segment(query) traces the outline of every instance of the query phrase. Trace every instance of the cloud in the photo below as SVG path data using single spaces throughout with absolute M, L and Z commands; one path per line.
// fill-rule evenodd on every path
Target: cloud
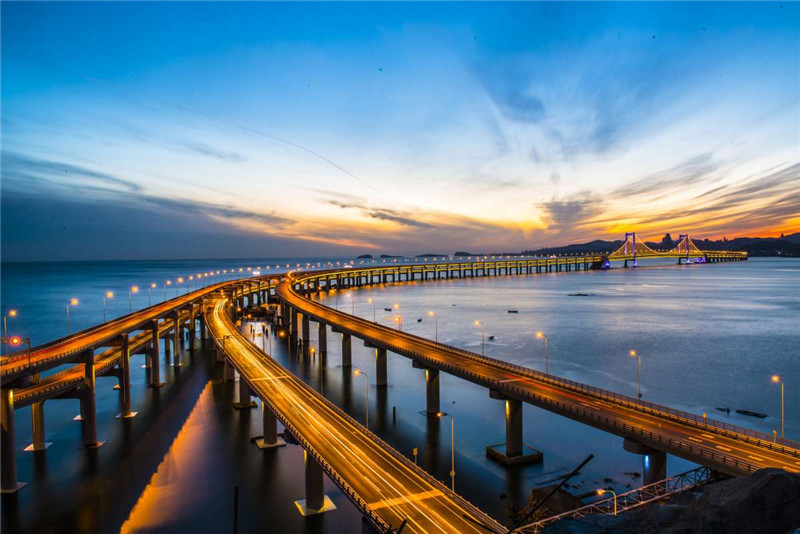
M 189 142 L 182 145 L 191 152 L 207 157 L 220 160 L 226 162 L 239 162 L 246 161 L 247 158 L 238 153 L 226 151 L 212 147 L 203 143 Z
M 589 191 L 582 191 L 561 199 L 554 197 L 549 201 L 536 205 L 542 212 L 541 218 L 550 230 L 562 232 L 571 231 L 588 223 L 591 219 L 602 211 L 603 204 L 599 196 Z
M 537 124 L 546 116 L 544 103 L 540 97 L 532 93 L 530 86 L 531 73 L 525 69 L 489 64 L 478 69 L 477 76 L 488 96 L 503 116 L 512 121 L 529 124 Z
M 684 187 L 715 179 L 714 173 L 721 168 L 720 163 L 714 159 L 713 153 L 707 152 L 690 158 L 670 168 L 653 173 L 613 190 L 611 194 L 620 197 L 630 197 L 658 193 L 667 190 L 674 192 L 680 192 Z

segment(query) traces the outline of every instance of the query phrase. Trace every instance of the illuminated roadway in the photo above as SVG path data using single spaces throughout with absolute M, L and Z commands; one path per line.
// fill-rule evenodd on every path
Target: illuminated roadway
M 229 319 L 228 299 L 221 297 L 212 302 L 205 320 L 214 339 L 224 339 L 225 354 L 258 396 L 268 402 L 279 419 L 305 447 L 321 456 L 322 467 L 355 502 L 375 514 L 388 525 L 397 528 L 404 519 L 408 522 L 403 532 L 484 534 L 487 530 L 464 518 L 465 514 L 477 519 L 491 531 L 502 532 L 507 530 L 411 463 L 272 359 L 245 337 Z
M 657 450 L 664 451 L 733 475 L 743 475 L 765 467 L 777 467 L 800 473 L 800 450 L 747 435 L 730 429 L 715 428 L 710 420 L 707 424 L 689 419 L 694 416 L 649 403 L 644 403 L 628 397 L 573 382 L 435 342 L 338 311 L 313 301 L 298 293 L 299 288 L 314 280 L 325 280 L 327 275 L 311 273 L 296 273 L 291 280 L 286 278 L 276 287 L 276 294 L 291 306 L 314 320 L 327 324 L 342 332 L 366 340 L 371 344 L 408 357 L 425 364 L 507 395 L 621 436 L 629 438 Z

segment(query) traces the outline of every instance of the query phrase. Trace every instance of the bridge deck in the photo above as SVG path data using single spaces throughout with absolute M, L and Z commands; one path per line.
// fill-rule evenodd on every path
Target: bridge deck
M 800 449 L 771 443 L 746 434 L 701 423 L 677 416 L 673 410 L 564 380 L 425 339 L 335 310 L 306 298 L 295 291 L 294 285 L 302 286 L 316 275 L 299 275 L 293 280 L 284 280 L 277 288 L 277 295 L 292 306 L 313 319 L 365 340 L 372 344 L 513 397 L 621 436 L 628 437 L 652 447 L 734 475 L 747 474 L 764 467 L 778 467 L 794 472 L 800 472 Z
M 225 351 L 233 366 L 238 370 L 258 396 L 265 400 L 280 420 L 361 510 L 380 526 L 390 525 L 396 529 L 404 519 L 409 521 L 403 532 L 486 533 L 485 529 L 464 518 L 465 514 L 477 519 L 493 531 L 503 532 L 502 526 L 453 493 L 445 486 L 417 467 L 285 369 L 248 340 L 229 319 L 225 299 L 219 298 L 206 316 L 211 335 L 218 340 L 226 336 Z

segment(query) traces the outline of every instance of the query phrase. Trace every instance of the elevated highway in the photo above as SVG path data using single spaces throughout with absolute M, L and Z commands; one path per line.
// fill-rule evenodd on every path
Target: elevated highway
M 274 414 L 299 442 L 306 452 L 307 476 L 320 466 L 380 532 L 388 532 L 389 527 L 398 528 L 403 521 L 407 522 L 403 532 L 463 533 L 505 532 L 504 528 L 412 463 L 280 365 L 242 335 L 230 319 L 231 311 L 227 299 L 221 297 L 211 302 L 206 316 L 209 330 L 218 347 L 254 393 L 265 403 L 264 409 Z

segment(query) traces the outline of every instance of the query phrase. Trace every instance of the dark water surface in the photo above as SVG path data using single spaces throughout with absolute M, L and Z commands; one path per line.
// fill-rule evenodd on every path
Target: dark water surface
M 390 325 L 402 314 L 404 330 L 433 338 L 435 325 L 429 311 L 437 312 L 439 341 L 481 352 L 481 330 L 474 321 L 486 324 L 486 355 L 543 370 L 544 346 L 535 331 L 548 334 L 550 373 L 635 396 L 637 363 L 627 354 L 631 348 L 641 352 L 643 398 L 768 432 L 779 427 L 780 392 L 769 376 L 780 373 L 786 383 L 787 437 L 800 438 L 800 339 L 797 326 L 800 315 L 800 260 L 756 259 L 741 263 L 684 267 L 666 266 L 597 272 L 440 281 L 358 289 L 338 295 L 338 308 L 372 319 L 374 298 L 376 320 Z M 103 447 L 91 453 L 81 449 L 77 401 L 47 402 L 47 440 L 54 444 L 43 454 L 21 452 L 30 441 L 30 409 L 16 411 L 19 478 L 31 484 L 3 502 L 3 532 L 115 532 L 124 524 L 129 531 L 170 532 L 185 528 L 203 532 L 233 531 L 233 487 L 240 487 L 240 532 L 354 532 L 360 528 L 358 513 L 330 483 L 328 493 L 340 509 L 316 518 L 302 519 L 291 502 L 303 496 L 302 452 L 297 445 L 260 452 L 248 439 L 260 433 L 259 410 L 235 411 L 231 405 L 233 385 L 220 383 L 220 367 L 199 352 L 187 368 L 165 370 L 168 383 L 161 391 L 147 389 L 139 355 L 132 379 L 135 418 L 122 422 L 113 417 L 120 410 L 113 379 L 99 379 L 98 416 Z M 527 405 L 524 409 L 524 440 L 544 452 L 544 464 L 510 471 L 485 459 L 484 446 L 504 441 L 503 403 L 490 399 L 485 389 L 443 374 L 441 378 L 442 408 L 455 418 L 456 490 L 497 519 L 508 520 L 512 506 L 521 504 L 531 489 L 547 483 L 592 453 L 596 456 L 570 489 L 578 495 L 609 484 L 619 491 L 638 484 L 632 473 L 641 472 L 641 457 L 622 451 L 622 439 Z M 64 304 L 72 295 L 82 299 L 73 316 L 74 331 L 102 320 L 102 293 L 110 289 L 118 293 L 108 315 L 128 312 L 127 286 L 213 268 L 185 262 L 127 263 L 3 265 L 2 311 L 14 306 L 21 311 L 8 330 L 30 336 L 38 343 L 60 337 L 65 326 Z M 389 354 L 389 389 L 370 388 L 370 427 L 408 457 L 418 447 L 420 464 L 444 481 L 450 469 L 450 424 L 424 418 L 424 375 L 405 358 Z M 364 380 L 342 371 L 338 336 L 330 335 L 326 365 L 289 355 L 279 342 L 273 345 L 276 358 L 359 420 L 364 421 Z M 369 373 L 374 367 L 372 351 L 353 342 L 353 363 Z M 714 407 L 744 408 L 769 415 L 764 420 L 720 413 Z M 667 471 L 672 474 L 691 468 L 692 464 L 670 456 Z M 147 294 L 138 294 L 139 306 L 147 305 Z M 253 341 L 269 346 L 260 336 Z

